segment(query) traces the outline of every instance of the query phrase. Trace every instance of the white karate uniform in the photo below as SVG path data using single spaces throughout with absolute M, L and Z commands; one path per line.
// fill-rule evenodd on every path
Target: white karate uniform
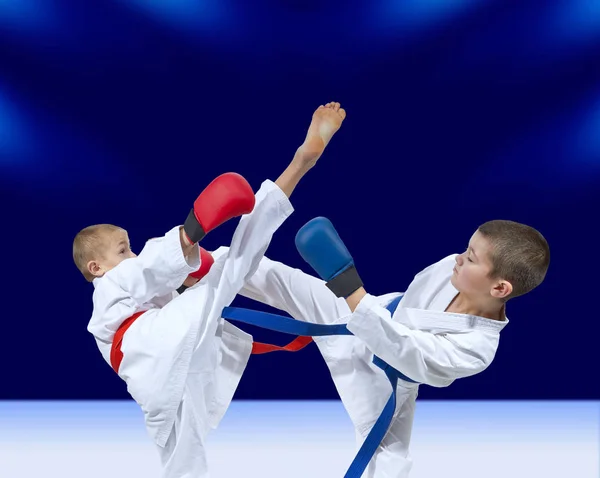
M 391 385 L 384 372 L 372 363 L 374 354 L 413 380 L 436 387 L 446 387 L 456 379 L 477 374 L 489 366 L 493 359 L 499 343 L 499 333 L 507 325 L 508 320 L 500 322 L 476 316 L 444 312 L 458 292 L 450 282 L 456 255 L 452 255 L 430 266 L 414 277 L 392 318 L 385 306 L 401 293 L 394 293 L 377 297 L 366 295 L 352 314 L 345 300 L 337 297 L 326 287 L 324 281 L 264 257 L 257 271 L 245 285 L 240 294 L 287 312 L 296 319 L 312 323 L 329 324 L 345 323 L 354 336 L 314 337 L 315 341 L 328 366 L 341 399 L 356 429 L 357 451 L 379 416 L 391 394 Z M 412 465 L 409 448 L 418 385 L 400 379 L 397 388 L 397 408 L 388 432 L 375 454 L 363 476 L 373 478 L 403 478 L 408 476 Z
M 124 335 L 121 349 L 123 354 L 119 375 L 127 384 L 128 391 L 143 410 L 147 429 L 159 449 L 165 478 L 200 478 L 208 476 L 204 441 L 209 430 L 217 426 L 231 401 L 251 352 L 253 338 L 220 318 L 221 310 L 231 303 L 247 278 L 254 273 L 276 230 L 294 210 L 287 197 L 272 181 L 265 181 L 256 195 L 256 203 L 252 213 L 242 216 L 234 234 L 230 248 L 216 260 L 207 276 L 180 296 L 171 292 L 181 285 L 188 275 L 200 267 L 197 247 L 186 263 L 180 246 L 179 227 L 172 229 L 163 238 L 150 239 L 138 257 L 125 260 L 102 277 L 94 280 L 94 310 L 88 329 L 92 333 L 105 360 L 110 364 L 110 350 L 115 332 L 125 319 L 140 311 L 146 311 L 131 326 Z

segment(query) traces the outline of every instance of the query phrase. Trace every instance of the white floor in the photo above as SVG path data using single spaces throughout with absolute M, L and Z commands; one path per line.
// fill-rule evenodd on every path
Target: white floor
M 600 474 L 600 402 L 421 402 L 418 407 L 413 436 L 412 450 L 415 462 L 411 478 L 453 477 L 470 478 L 598 478 Z M 0 402 L 0 478 L 159 478 L 159 464 L 152 444 L 146 436 L 140 411 L 133 402 Z M 354 434 L 344 410 L 339 402 L 245 402 L 235 401 L 220 427 L 210 438 L 212 478 L 301 478 L 341 478 L 354 455 Z

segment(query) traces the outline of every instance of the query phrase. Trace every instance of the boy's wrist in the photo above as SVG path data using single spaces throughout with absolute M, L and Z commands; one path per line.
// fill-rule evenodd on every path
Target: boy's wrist
M 358 306 L 360 302 L 367 294 L 366 289 L 365 291 L 364 287 L 361 287 L 358 289 L 345 299 L 351 311 L 354 312 L 355 310 Z

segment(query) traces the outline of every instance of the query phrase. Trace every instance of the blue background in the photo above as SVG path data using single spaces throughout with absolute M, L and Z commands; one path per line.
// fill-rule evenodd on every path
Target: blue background
M 510 325 L 504 330 L 496 359 L 486 372 L 443 389 L 421 388 L 421 399 L 598 399 L 597 364 L 597 226 L 600 189 L 600 2 L 591 0 L 520 1 L 500 0 L 373 0 L 369 1 L 167 0 L 0 0 L 0 201 L 2 205 L 3 302 L 0 356 L 4 376 L 0 399 L 127 399 L 126 387 L 102 359 L 86 327 L 91 313 L 92 286 L 85 282 L 71 262 L 72 238 L 83 226 L 107 221 L 128 229 L 134 250 L 184 220 L 195 196 L 215 176 L 228 170 L 242 173 L 257 190 L 264 178 L 276 179 L 303 140 L 314 108 L 329 101 L 340 101 L 349 117 L 317 166 L 293 194 L 296 211 L 275 236 L 267 256 L 311 272 L 294 249 L 293 238 L 299 227 L 316 215 L 329 216 L 350 249 L 369 292 L 376 294 L 405 290 L 415 273 L 448 254 L 462 251 L 479 223 L 492 219 L 513 219 L 538 228 L 551 244 L 552 262 L 546 281 L 538 290 L 509 304 Z M 253 357 L 239 387 L 237 398 L 318 399 L 338 397 L 315 345 L 300 353 Z M 202 245 L 210 249 L 228 243 L 235 225 L 231 222 L 208 236 Z M 283 342 L 288 338 L 256 332 L 256 339 Z M 234 304 L 265 309 L 241 298 Z

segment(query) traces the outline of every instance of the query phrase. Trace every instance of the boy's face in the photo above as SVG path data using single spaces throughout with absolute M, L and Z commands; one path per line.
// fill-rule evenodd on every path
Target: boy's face
M 509 294 L 513 289 L 507 290 L 510 285 L 506 281 L 490 278 L 489 275 L 492 270 L 492 265 L 490 259 L 492 251 L 492 247 L 488 240 L 477 231 L 472 236 L 466 251 L 456 257 L 456 263 L 451 280 L 452 285 L 460 292 L 473 298 L 487 298 L 491 297 L 501 298 Z
M 115 267 L 125 259 L 137 257 L 131 250 L 127 232 L 123 230 L 107 233 L 104 239 L 103 249 L 99 253 L 97 259 L 93 260 L 88 263 L 88 269 L 93 276 L 100 277 Z

